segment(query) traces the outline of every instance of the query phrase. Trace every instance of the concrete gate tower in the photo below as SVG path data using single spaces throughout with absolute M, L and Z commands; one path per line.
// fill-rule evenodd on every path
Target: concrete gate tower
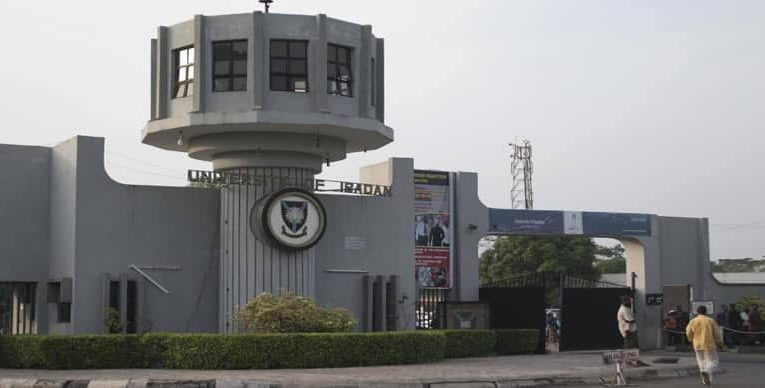
M 196 15 L 193 19 L 167 27 L 159 27 L 157 37 L 151 41 L 151 116 L 142 134 L 143 143 L 169 150 L 187 153 L 192 158 L 212 162 L 214 170 L 233 178 L 224 183 L 221 194 L 220 229 L 220 329 L 227 332 L 236 331 L 238 327 L 229 317 L 247 300 L 261 292 L 277 292 L 282 288 L 307 296 L 315 296 L 315 249 L 300 241 L 293 245 L 268 238 L 270 226 L 257 220 L 262 213 L 278 213 L 290 209 L 264 204 L 278 199 L 284 204 L 309 203 L 315 214 L 324 210 L 311 194 L 314 175 L 320 173 L 323 165 L 344 159 L 348 153 L 377 149 L 393 141 L 393 130 L 384 125 L 384 41 L 373 36 L 371 26 L 354 24 L 320 15 L 313 16 L 255 13 L 212 16 Z M 315 228 L 306 230 L 300 219 L 300 207 L 295 207 L 298 222 L 290 224 L 295 230 L 281 230 L 297 239 L 311 239 L 310 233 L 321 233 Z M 286 187 L 303 189 L 287 193 L 276 193 Z

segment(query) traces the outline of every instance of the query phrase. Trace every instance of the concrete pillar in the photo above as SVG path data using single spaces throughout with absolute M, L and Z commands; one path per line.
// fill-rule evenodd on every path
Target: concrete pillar
M 269 54 L 268 49 L 268 41 L 264 31 L 264 14 L 259 11 L 253 12 L 253 28 L 252 37 L 249 41 L 249 45 L 248 49 L 250 53 L 248 61 L 248 68 L 250 69 L 248 77 L 248 90 L 251 90 L 252 106 L 252 110 L 259 110 L 263 109 L 264 92 L 269 81 L 263 69 L 270 69 L 270 64 L 267 62 Z
M 205 17 L 202 15 L 195 15 L 194 20 L 194 46 L 195 52 L 194 65 L 194 90 L 192 104 L 192 111 L 197 112 L 201 112 L 205 111 L 205 97 L 208 86 L 208 76 L 209 72 L 205 71 L 204 60 L 206 58 L 205 29 Z
M 376 96 L 375 103 L 376 119 L 384 123 L 385 109 L 385 102 L 384 98 L 385 94 L 385 88 L 384 43 L 384 39 L 376 39 L 376 57 L 375 61 L 376 69 Z
M 357 86 L 358 94 L 357 98 L 358 104 L 358 116 L 365 118 L 369 116 L 369 93 L 370 71 L 369 63 L 371 55 L 372 26 L 368 25 L 361 26 L 361 41 L 358 59 L 358 64 L 355 65 L 358 70 L 357 80 L 354 80 Z
M 168 117 L 169 89 L 173 78 L 169 72 L 170 62 L 169 32 L 167 27 L 159 27 L 156 48 L 157 65 L 156 68 L 156 89 L 154 92 L 156 96 L 156 115 L 155 119 L 163 119 Z
M 398 324 L 398 310 L 397 306 L 398 296 L 398 275 L 391 275 L 388 279 L 386 290 L 386 327 L 388 331 L 393 331 L 397 330 Z
M 383 280 L 383 276 L 375 276 L 373 284 L 373 301 L 372 306 L 373 314 L 372 331 L 385 331 L 385 324 L 383 310 L 384 309 Z
M 152 39 L 150 47 L 150 70 L 151 68 L 150 81 L 151 84 L 150 89 L 150 120 L 154 120 L 157 119 L 157 101 L 158 97 L 157 95 L 158 89 L 157 85 L 158 81 L 158 54 L 157 50 L 158 46 L 157 39 Z
M 327 87 L 327 30 L 326 15 L 320 13 L 316 18 L 317 39 L 310 52 L 309 65 L 312 70 L 311 78 L 312 85 L 309 86 L 314 105 L 314 110 L 318 112 L 329 112 L 328 106 Z
M 256 238 L 251 228 L 250 213 L 252 209 L 259 200 L 274 192 L 287 187 L 295 187 L 311 191 L 310 183 L 314 176 L 314 170 L 299 168 L 259 167 L 261 168 L 242 168 L 224 171 L 230 173 L 263 177 L 263 185 L 232 184 L 221 188 L 221 289 L 222 323 L 221 330 L 225 332 L 239 332 L 238 323 L 231 319 L 232 314 L 236 312 L 259 293 L 266 292 L 278 295 L 281 290 L 288 290 L 298 295 L 315 298 L 315 268 L 316 252 L 314 248 L 293 252 L 288 252 Z
M 363 311 L 363 315 L 361 321 L 361 330 L 365 332 L 370 332 L 373 328 L 373 289 L 373 278 L 369 275 L 363 275 L 362 279 Z

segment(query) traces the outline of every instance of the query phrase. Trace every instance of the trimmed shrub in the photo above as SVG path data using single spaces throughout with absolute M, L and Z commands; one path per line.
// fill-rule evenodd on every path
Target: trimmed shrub
M 505 330 L 494 330 L 496 334 L 496 343 L 495 350 L 496 354 L 501 355 L 526 354 L 532 354 L 536 352 L 538 346 L 539 336 L 539 331 L 534 329 L 509 329 Z
M 133 368 L 216 369 L 316 368 L 405 364 L 432 362 L 443 359 L 446 345 L 446 335 L 440 332 L 384 332 L 378 333 L 249 334 L 244 335 L 194 334 L 147 334 L 142 336 L 122 335 L 75 336 L 14 336 L 0 337 L 0 368 L 93 369 Z
M 450 358 L 481 357 L 488 356 L 494 353 L 497 335 L 493 330 L 444 330 L 447 339 L 445 357 Z
M 324 332 L 349 332 L 353 330 L 357 323 L 352 314 L 347 310 L 338 308 L 332 309 L 323 308 L 317 305 L 312 299 L 284 291 L 279 297 L 266 293 L 262 293 L 250 300 L 236 316 L 245 331 L 256 333 L 301 333 Z

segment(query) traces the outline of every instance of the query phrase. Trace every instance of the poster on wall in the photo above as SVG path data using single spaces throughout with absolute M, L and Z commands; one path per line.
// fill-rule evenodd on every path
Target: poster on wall
M 416 269 L 415 276 L 420 288 L 451 288 L 451 208 L 450 177 L 448 172 L 422 171 L 417 170 L 415 174 L 415 265 Z

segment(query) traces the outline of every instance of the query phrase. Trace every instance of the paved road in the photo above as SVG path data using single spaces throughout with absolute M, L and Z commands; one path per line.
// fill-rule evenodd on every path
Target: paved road
M 720 387 L 733 387 L 742 388 L 746 387 L 761 388 L 765 386 L 765 363 L 761 360 L 750 360 L 746 361 L 723 361 L 722 366 L 728 373 L 715 376 L 713 385 Z M 702 386 L 700 377 L 665 380 L 648 382 L 638 382 L 636 386 L 657 388 L 662 387 L 672 388 L 677 387 L 693 387 Z

